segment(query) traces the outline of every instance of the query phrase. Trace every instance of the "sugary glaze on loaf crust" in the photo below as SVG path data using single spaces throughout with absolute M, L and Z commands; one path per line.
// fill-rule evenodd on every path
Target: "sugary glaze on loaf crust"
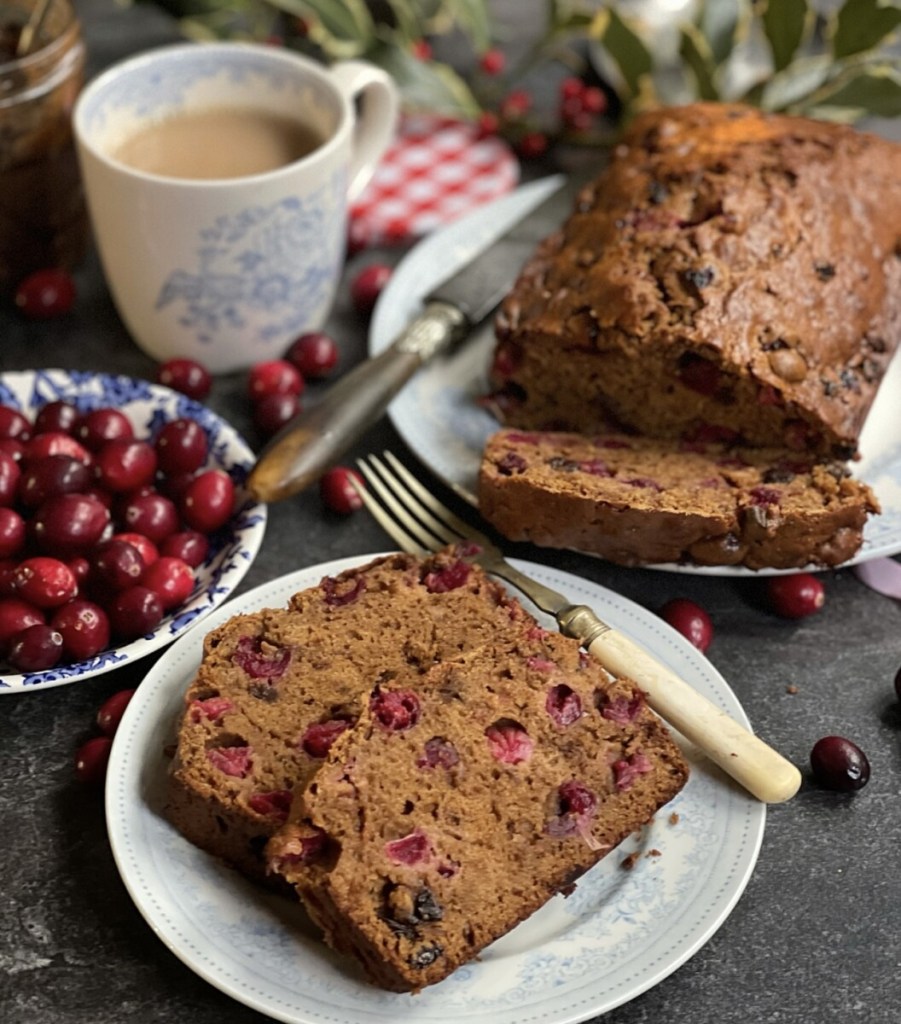
M 632 683 L 611 678 L 571 640 L 542 630 L 526 618 L 518 638 L 497 640 L 415 678 L 405 672 L 374 687 L 355 727 L 335 741 L 328 758 L 297 801 L 290 822 L 268 845 L 273 867 L 294 886 L 333 948 L 356 957 L 373 983 L 393 991 L 414 991 L 441 980 L 558 893 L 568 893 L 581 875 L 655 814 L 686 783 L 687 769 L 681 753 Z
M 491 376 L 494 407 L 505 424 L 524 428 L 593 431 L 620 427 L 649 436 L 737 442 L 852 457 L 863 422 L 901 334 L 901 146 L 847 127 L 724 104 L 697 104 L 651 111 L 636 119 L 601 176 L 582 191 L 566 224 L 539 246 L 503 305 L 497 320 L 498 341 Z
M 849 560 L 859 549 L 868 515 L 880 509 L 869 487 L 850 478 L 843 462 L 824 461 L 782 449 L 738 449 L 724 445 L 660 440 L 610 433 L 588 437 L 580 434 L 529 432 L 506 429 L 493 434 L 486 445 L 479 478 L 479 507 L 484 517 L 509 539 L 594 553 L 614 562 L 631 565 L 676 562 L 788 569 L 810 565 L 833 566 Z
M 320 768 L 331 740 L 354 721 L 377 676 L 403 670 L 425 673 L 435 664 L 509 632 L 524 613 L 518 601 L 478 569 L 446 552 L 424 561 L 400 553 L 344 572 L 292 597 L 289 607 L 236 616 L 206 636 L 201 666 L 186 693 L 169 780 L 166 815 L 188 839 L 252 877 L 266 879 L 263 847 L 287 816 L 293 791 Z

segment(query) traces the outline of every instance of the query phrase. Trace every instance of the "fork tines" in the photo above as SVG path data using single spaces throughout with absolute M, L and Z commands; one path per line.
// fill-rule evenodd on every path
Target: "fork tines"
M 358 492 L 370 513 L 403 550 L 421 556 L 436 551 L 449 544 L 474 537 L 476 532 L 431 494 L 403 465 L 392 453 L 385 451 L 383 460 L 373 455 L 356 460 L 371 490 L 359 487 Z M 373 494 L 377 495 L 381 502 L 377 501 Z

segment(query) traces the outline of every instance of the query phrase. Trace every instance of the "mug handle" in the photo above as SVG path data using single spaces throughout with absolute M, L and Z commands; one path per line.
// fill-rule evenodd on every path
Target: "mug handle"
M 354 133 L 349 179 L 348 199 L 352 202 L 360 195 L 372 176 L 378 163 L 393 139 L 399 111 L 399 91 L 392 77 L 376 66 L 362 61 L 347 60 L 337 62 L 329 68 L 339 88 L 358 109 Z

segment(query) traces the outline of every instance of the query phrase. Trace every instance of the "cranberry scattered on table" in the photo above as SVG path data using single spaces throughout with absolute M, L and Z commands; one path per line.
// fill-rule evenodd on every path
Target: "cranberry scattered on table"
M 363 506 L 363 502 L 352 481 L 356 481 L 360 486 L 364 486 L 363 478 L 357 471 L 349 467 L 337 466 L 329 470 L 321 477 L 319 487 L 321 499 L 326 508 L 340 515 L 349 515 Z
M 392 275 L 392 267 L 378 262 L 367 266 L 358 272 L 352 279 L 350 285 L 351 298 L 355 309 L 362 315 L 368 315 L 372 312 L 381 293 Z
M 298 369 L 304 378 L 319 379 L 326 377 L 336 368 L 339 360 L 338 349 L 333 337 L 321 332 L 309 332 L 298 337 L 289 347 L 284 358 Z
M 825 604 L 825 589 L 821 579 L 809 573 L 792 574 L 767 577 L 766 592 L 769 605 L 773 612 L 784 618 L 797 619 L 806 617 L 820 610 Z
M 814 746 L 810 755 L 811 768 L 816 781 L 825 788 L 841 792 L 854 792 L 866 786 L 870 776 L 870 766 L 867 757 L 855 743 L 843 737 L 834 735 L 821 738 Z
M 661 617 L 702 652 L 706 651 L 712 641 L 714 632 L 712 622 L 708 613 L 701 606 L 686 598 L 674 598 L 664 604 L 659 611 Z
M 157 382 L 198 401 L 203 401 L 209 394 L 212 388 L 212 377 L 207 368 L 197 361 L 185 358 L 175 358 L 162 363 L 157 369 Z
M 49 268 L 35 271 L 22 280 L 17 287 L 14 296 L 15 305 L 26 318 L 37 320 L 46 320 L 66 314 L 72 309 L 76 296 L 76 290 L 73 278 L 65 269 Z

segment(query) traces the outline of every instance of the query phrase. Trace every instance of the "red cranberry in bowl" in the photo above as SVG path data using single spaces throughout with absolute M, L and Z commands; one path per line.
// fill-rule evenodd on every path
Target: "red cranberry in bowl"
M 61 634 L 45 623 L 39 623 L 27 627 L 12 638 L 6 658 L 12 666 L 22 672 L 39 672 L 55 667 L 63 656 L 63 642 Z
M 34 418 L 34 433 L 56 432 L 65 433 L 71 433 L 80 421 L 81 415 L 78 409 L 73 405 L 64 401 L 59 400 L 48 402 L 39 409 Z
M 30 626 L 45 622 L 45 616 L 41 610 L 29 602 L 17 596 L 0 598 L 0 655 L 8 650 L 12 638 L 23 630 Z
M 205 431 L 196 421 L 188 418 L 178 418 L 165 424 L 158 434 L 154 445 L 160 470 L 166 474 L 192 473 L 200 468 L 206 461 L 209 446 Z
M 190 528 L 206 534 L 214 532 L 224 526 L 231 516 L 233 510 L 235 494 L 234 484 L 229 475 L 222 470 L 210 469 L 198 475 L 190 482 L 181 495 L 180 508 L 184 523 Z
M 73 598 L 77 592 L 77 584 L 74 574 L 66 563 L 58 559 L 45 556 L 36 556 L 22 561 L 13 572 L 13 579 L 16 595 L 40 608 L 55 608 Z
M 179 558 L 162 555 L 145 569 L 141 577 L 141 584 L 157 594 L 162 604 L 164 611 L 168 611 L 183 603 L 191 594 L 194 584 L 194 574 L 190 566 Z
M 91 495 L 75 493 L 53 495 L 39 506 L 31 522 L 34 539 L 44 552 L 62 557 L 81 553 L 97 543 L 110 523 L 110 512 L 99 499 Z
M 113 636 L 124 641 L 136 640 L 153 632 L 162 620 L 164 611 L 162 602 L 157 594 L 147 587 L 140 584 L 118 593 L 107 608 Z
M 210 550 L 210 544 L 208 538 L 198 531 L 190 530 L 184 530 L 171 535 L 164 539 L 160 546 L 160 554 L 180 559 L 192 568 L 196 568 L 203 564 Z
M 134 436 L 134 430 L 130 421 L 120 410 L 108 407 L 88 411 L 79 421 L 73 432 L 75 437 L 88 449 L 97 452 L 108 442 L 115 440 L 131 440 Z
M 121 438 L 106 442 L 97 453 L 96 462 L 96 471 L 100 484 L 107 490 L 119 493 L 133 491 L 152 483 L 157 469 L 157 455 L 152 445 L 147 441 Z
M 55 610 L 50 620 L 50 627 L 61 635 L 64 656 L 74 661 L 81 661 L 92 657 L 108 647 L 110 639 L 110 626 L 107 614 L 97 603 L 77 597 Z
M 0 507 L 0 558 L 7 558 L 18 554 L 24 546 L 27 532 L 25 519 L 15 509 L 7 507 Z
M 0 451 L 0 507 L 7 507 L 14 504 L 20 484 L 21 470 L 17 460 L 10 454 L 4 451 Z

